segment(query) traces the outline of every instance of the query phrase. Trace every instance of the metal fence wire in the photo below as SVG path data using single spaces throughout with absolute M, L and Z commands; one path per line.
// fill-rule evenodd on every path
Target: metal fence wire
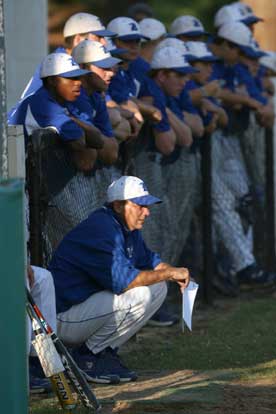
M 161 198 L 163 203 L 154 207 L 143 229 L 143 235 L 148 246 L 162 255 L 163 259 L 173 264 L 184 264 L 185 245 L 190 231 L 190 225 L 194 217 L 199 215 L 201 233 L 200 242 L 202 295 L 205 302 L 210 302 L 212 297 L 213 253 L 217 241 L 214 232 L 216 226 L 214 197 L 216 186 L 215 177 L 221 180 L 218 170 L 214 176 L 214 169 L 219 164 L 219 159 L 214 158 L 217 150 L 227 145 L 227 137 L 222 142 L 219 135 L 206 137 L 200 152 L 193 154 L 184 149 L 180 150 L 178 156 L 170 161 L 152 149 L 152 130 L 146 124 L 136 142 L 128 147 L 124 146 L 120 161 L 113 167 L 100 166 L 87 174 L 77 171 L 71 159 L 70 153 L 61 142 L 57 134 L 50 129 L 37 130 L 29 139 L 27 147 L 27 188 L 30 210 L 30 230 L 29 250 L 33 265 L 47 266 L 55 249 L 66 233 L 83 220 L 94 210 L 104 204 L 108 185 L 115 179 L 124 174 L 136 175 L 145 181 L 150 192 Z M 253 198 L 253 209 L 259 220 L 254 220 L 254 239 L 262 243 L 256 243 L 255 247 L 265 266 L 271 269 L 275 262 L 274 207 L 273 135 L 271 130 L 262 131 L 260 138 L 263 142 L 256 144 L 259 153 L 252 151 L 259 133 L 253 117 L 244 136 L 246 140 L 240 145 L 250 179 L 256 189 L 261 182 L 264 190 L 264 196 L 261 205 L 258 197 Z M 253 164 L 258 164 L 258 175 L 250 174 Z

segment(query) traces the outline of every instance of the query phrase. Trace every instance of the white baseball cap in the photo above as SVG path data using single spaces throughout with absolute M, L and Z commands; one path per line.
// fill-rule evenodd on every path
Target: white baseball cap
M 214 22 L 214 26 L 218 28 L 224 24 L 232 22 L 241 22 L 247 25 L 255 23 L 264 19 L 255 16 L 252 10 L 248 5 L 238 2 L 228 5 L 224 5 L 226 6 L 221 7 L 215 15 Z
M 163 36 L 167 33 L 165 25 L 160 21 L 154 18 L 143 18 L 139 23 L 140 28 L 142 35 L 143 35 L 151 40 L 155 40 L 158 39 Z
M 189 41 L 185 43 L 188 50 L 188 53 L 186 57 L 189 62 L 201 61 L 210 62 L 214 62 L 218 60 L 218 58 L 212 53 L 204 42 L 193 41 Z
M 72 52 L 72 56 L 78 64 L 85 63 L 90 63 L 100 68 L 107 69 L 111 68 L 117 64 L 121 62 L 121 59 L 115 58 L 111 56 L 111 55 L 101 43 L 94 41 L 86 39 L 81 42 L 74 48 Z
M 170 69 L 183 74 L 195 73 L 199 72 L 190 65 L 182 52 L 174 47 L 170 46 L 166 46 L 155 50 L 150 65 L 152 69 Z
M 185 16 L 180 16 L 175 19 L 172 23 L 170 27 L 169 33 L 175 36 L 181 35 L 192 36 L 197 36 L 209 34 L 204 30 L 204 28 L 200 20 L 193 16 L 187 15 L 183 15 Z
M 44 58 L 41 64 L 40 73 L 40 78 L 45 78 L 51 76 L 59 76 L 67 78 L 78 77 L 88 74 L 91 71 L 81 69 L 79 66 L 69 54 L 63 53 L 51 53 Z
M 128 17 L 117 17 L 109 22 L 107 26 L 108 30 L 115 32 L 115 38 L 116 38 L 127 41 L 130 40 L 143 39 L 149 40 L 148 38 L 141 33 L 140 27 L 138 23 L 133 19 Z
M 154 196 L 150 195 L 148 191 L 144 182 L 140 178 L 133 176 L 123 176 L 118 179 L 112 182 L 109 186 L 107 190 L 107 202 L 110 203 L 114 201 L 129 200 L 136 204 L 145 206 L 163 202 L 160 199 Z
M 241 18 L 240 21 L 247 25 L 253 24 L 263 20 L 264 19 L 255 15 L 252 8 L 247 4 L 240 1 L 235 1 L 237 2 L 232 3 L 233 8 L 236 8 L 240 14 Z
M 268 51 L 267 51 L 265 56 L 260 59 L 260 64 L 266 68 L 270 69 L 275 72 L 276 72 L 276 52 Z
M 224 39 L 236 44 L 240 46 L 248 46 L 250 43 L 252 38 L 252 34 L 249 28 L 244 24 L 240 22 L 231 22 L 223 24 L 218 31 L 217 36 Z
M 168 46 L 173 47 L 181 52 L 186 57 L 187 52 L 188 54 L 188 49 L 186 45 L 186 42 L 183 42 L 182 40 L 172 37 L 168 37 L 160 42 L 155 48 L 155 51 Z
M 87 33 L 92 33 L 101 37 L 105 36 L 110 37 L 116 34 L 106 29 L 98 17 L 92 14 L 86 13 L 76 13 L 69 18 L 66 22 L 63 31 L 64 38 L 78 34 Z
M 261 51 L 249 28 L 243 23 L 239 22 L 232 22 L 224 24 L 220 27 L 218 31 L 217 36 L 227 40 L 237 45 L 242 52 L 247 56 L 252 58 L 257 59 L 263 56 L 265 52 Z

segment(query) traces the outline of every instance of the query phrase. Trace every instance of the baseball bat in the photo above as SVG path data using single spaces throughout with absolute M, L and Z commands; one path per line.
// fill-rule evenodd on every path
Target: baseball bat
M 39 359 L 45 375 L 50 381 L 53 389 L 58 398 L 62 408 L 65 410 L 73 410 L 76 406 L 76 402 L 64 373 L 65 369 L 54 345 L 50 337 L 43 330 L 37 318 L 37 316 L 29 303 L 27 303 L 27 311 L 32 322 L 32 325 L 35 337 L 33 344 L 37 352 L 37 355 Z
M 79 368 L 69 352 L 63 343 L 52 329 L 48 323 L 43 316 L 40 310 L 34 301 L 28 289 L 26 291 L 28 302 L 36 315 L 39 321 L 39 323 L 44 332 L 48 334 L 51 338 L 60 356 L 64 366 L 66 374 L 72 386 L 78 395 L 84 407 L 92 410 L 97 413 L 100 411 L 101 407 L 96 397 L 89 386 L 83 374 Z

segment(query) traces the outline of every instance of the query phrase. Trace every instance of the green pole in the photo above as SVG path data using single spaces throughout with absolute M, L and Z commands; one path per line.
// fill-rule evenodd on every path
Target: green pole
M 2 399 L 1 400 L 1 413 L 18 414 L 27 414 L 28 399 L 27 394 L 26 322 L 25 299 L 25 272 L 26 268 L 25 257 L 25 239 L 23 195 L 23 180 L 16 179 L 14 180 L 0 180 L 0 256 L 1 270 L 0 307 L 0 326 L 1 330 L 0 351 L 0 387 Z

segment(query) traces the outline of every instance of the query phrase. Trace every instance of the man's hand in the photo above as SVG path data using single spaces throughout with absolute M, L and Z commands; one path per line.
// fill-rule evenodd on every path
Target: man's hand
M 179 284 L 181 292 L 183 293 L 184 290 L 188 285 L 190 281 L 190 277 L 189 270 L 186 268 L 171 267 L 169 270 L 170 276 L 169 280 L 172 281 L 173 281 Z

